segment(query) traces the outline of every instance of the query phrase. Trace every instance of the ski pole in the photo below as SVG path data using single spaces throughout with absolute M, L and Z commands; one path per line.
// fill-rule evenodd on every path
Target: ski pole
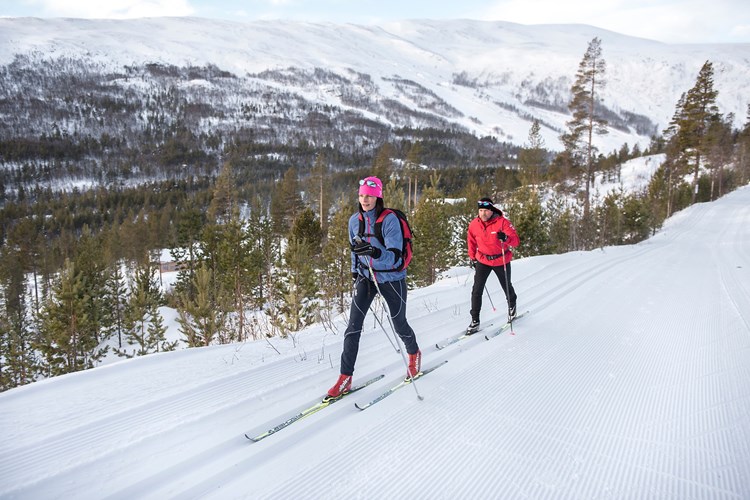
M 400 353 L 410 379 L 411 379 L 411 383 L 414 387 L 417 396 L 420 401 L 424 399 L 419 392 L 413 375 L 410 373 L 407 359 L 403 351 L 399 350 Z M 382 294 L 370 262 L 370 259 L 365 259 L 367 260 L 367 264 L 371 279 L 375 285 L 378 294 L 382 298 Z M 396 334 L 389 311 L 388 317 L 389 323 L 395 334 Z M 355 237 L 355 242 L 358 244 L 364 242 L 357 234 Z M 387 337 L 387 332 L 384 331 Z
M 485 283 L 485 287 L 484 287 L 489 300 L 492 307 L 494 313 L 496 310 L 496 309 L 492 300 L 486 284 Z
M 485 289 L 487 295 L 493 310 L 493 312 L 496 312 L 496 309 L 492 300 L 486 284 L 485 285 L 484 289 Z M 475 274 L 476 272 L 475 266 L 471 266 L 471 267 Z M 467 282 L 468 280 L 468 274 L 467 276 Z
M 508 311 L 510 314 L 510 310 L 509 293 L 510 293 L 508 276 L 505 258 L 505 249 L 502 254 L 503 268 L 505 278 L 505 282 L 506 286 L 505 288 L 506 302 L 508 307 Z M 513 328 L 513 319 L 509 314 L 510 335 L 515 335 Z
M 372 313 L 376 321 L 379 325 L 386 335 L 389 341 L 396 352 L 400 352 L 400 348 L 396 346 L 390 336 L 387 332 L 377 314 L 372 308 L 372 303 L 370 306 L 370 310 Z

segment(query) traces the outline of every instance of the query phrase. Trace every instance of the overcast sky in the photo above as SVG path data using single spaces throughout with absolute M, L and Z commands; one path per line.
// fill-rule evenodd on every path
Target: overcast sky
M 528 24 L 587 24 L 629 35 L 672 43 L 750 43 L 750 0 L 600 0 L 593 2 L 586 0 L 313 0 L 0 0 L 0 16 L 69 17 L 94 18 L 123 18 L 165 16 L 190 16 L 247 21 L 263 19 L 288 19 L 308 21 L 328 21 L 338 23 L 377 24 L 389 21 L 407 19 L 456 19 L 497 20 Z

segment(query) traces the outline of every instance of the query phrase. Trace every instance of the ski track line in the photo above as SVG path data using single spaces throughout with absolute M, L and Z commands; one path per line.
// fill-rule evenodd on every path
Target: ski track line
M 631 391 L 630 398 L 631 399 L 623 401 L 623 407 L 626 408 L 636 406 L 634 405 L 629 405 L 627 401 L 632 401 L 638 397 L 637 391 Z M 600 415 L 598 416 L 594 416 L 591 420 L 595 422 L 599 421 L 605 423 L 605 427 L 612 424 L 607 424 L 608 420 L 605 415 Z M 601 353 L 595 352 L 586 352 L 586 358 L 592 359 L 596 359 L 596 355 L 600 357 Z M 654 355 L 650 364 L 653 366 L 658 366 L 661 361 Z M 628 429 L 631 432 L 637 431 L 639 427 L 637 424 Z M 637 418 L 626 419 L 631 422 L 638 422 Z M 603 392 L 598 388 L 592 391 L 594 393 Z M 534 408 L 533 411 L 528 412 L 529 414 L 533 414 L 539 410 Z M 575 383 L 570 383 L 567 387 L 575 387 Z M 674 383 L 679 383 L 680 379 L 679 375 Z M 566 395 L 559 400 L 563 400 L 571 395 Z M 610 454 L 605 456 L 614 456 L 610 450 Z M 732 490 L 727 490 L 726 493 Z M 687 357 L 684 354 L 683 357 Z M 552 413 L 557 413 L 556 411 Z
M 193 461 L 189 464 L 182 463 L 151 477 L 117 493 L 113 498 L 130 499 L 133 494 L 144 491 L 151 491 L 154 498 L 202 498 L 217 491 L 221 499 L 221 488 L 238 480 L 247 480 L 244 476 L 238 477 L 237 471 L 258 471 L 259 476 L 263 474 L 263 469 L 275 461 L 282 461 L 285 467 L 289 467 L 284 456 L 293 452 L 295 446 L 311 439 L 320 439 L 321 434 L 328 432 L 346 419 L 356 418 L 360 411 L 353 409 L 353 402 L 361 399 L 362 390 L 340 401 L 269 438 L 258 443 L 252 443 L 242 437 L 244 444 L 235 455 L 236 459 L 230 460 L 223 454 L 215 454 L 210 461 Z M 294 457 L 307 464 L 319 459 L 319 457 Z M 182 483 L 187 480 L 190 484 L 181 484 L 175 489 L 173 484 L 177 475 Z M 217 465 L 229 461 L 233 463 L 230 467 L 218 468 Z M 314 432 L 307 431 L 307 426 L 313 426 Z M 257 491 L 253 491 L 253 498 L 259 498 Z M 310 498 L 309 491 L 303 497 Z M 296 470 L 289 471 L 296 476 Z
M 518 420 L 526 424 L 530 422 L 540 424 L 538 419 L 545 417 L 549 422 L 543 425 L 555 429 L 555 433 L 548 433 L 547 437 L 552 441 L 559 440 L 563 445 L 576 446 L 575 442 L 571 440 L 560 439 L 557 435 L 561 430 L 575 436 L 579 441 L 581 431 L 585 431 L 585 435 L 593 437 L 600 441 L 603 438 L 637 441 L 637 437 L 632 438 L 626 435 L 629 433 L 637 433 L 639 427 L 637 418 L 626 419 L 631 422 L 636 422 L 636 425 L 632 425 L 629 429 L 621 429 L 620 435 L 612 436 L 610 432 L 599 431 L 595 435 L 588 429 L 592 426 L 592 422 L 602 422 L 602 426 L 605 431 L 613 423 L 608 421 L 606 412 L 598 414 L 592 412 L 592 417 L 589 421 L 575 422 L 576 427 L 570 424 L 561 428 L 557 418 L 553 417 L 560 415 L 565 415 L 565 403 L 563 402 L 576 395 L 569 393 L 561 393 L 556 400 L 558 404 L 549 408 L 550 401 L 539 401 L 537 406 L 529 408 L 523 414 L 523 418 Z M 618 450 L 622 450 L 622 443 L 613 443 L 606 449 L 597 450 L 597 454 L 608 459 L 615 460 L 622 464 L 628 464 L 627 457 L 623 458 L 618 455 Z M 654 467 L 645 467 L 635 464 L 640 470 L 657 473 L 668 478 L 674 476 L 668 471 L 659 471 Z M 590 388 L 582 387 L 582 392 L 595 395 L 598 400 L 601 396 L 601 391 L 597 388 L 597 384 L 593 384 Z M 638 397 L 637 390 L 632 390 L 629 399 L 622 401 L 622 407 L 628 408 L 628 402 Z M 628 479 L 619 481 L 619 486 L 613 490 L 619 489 L 625 492 L 631 480 Z M 510 412 L 509 408 L 513 408 L 509 401 L 502 401 L 497 404 L 503 407 L 500 411 Z M 590 359 L 596 359 L 592 357 L 601 353 L 601 351 L 592 351 L 588 352 L 584 352 L 583 356 Z M 545 453 L 550 454 L 554 447 L 548 444 L 543 447 Z M 573 382 L 561 383 L 562 387 L 574 387 L 577 385 Z M 594 380 L 606 379 L 601 372 L 598 377 L 590 377 Z M 528 404 L 524 397 L 519 399 L 519 404 Z M 539 478 L 528 478 L 531 485 Z M 533 498 L 541 498 L 539 492 L 535 492 Z M 521 441 L 527 443 L 531 441 L 528 436 Z M 562 352 L 559 356 L 565 356 L 572 353 Z M 596 495 L 592 494 L 586 496 L 598 496 L 602 494 L 600 490 Z M 695 484 L 695 482 L 688 480 L 686 482 L 691 484 Z M 613 410 L 610 416 L 618 412 Z M 616 471 L 610 471 L 615 473 L 613 477 L 617 476 Z M 538 469 L 538 467 L 532 467 L 531 470 Z M 643 482 L 637 482 L 633 484 L 643 484 Z M 679 482 L 686 480 L 678 478 Z M 560 460 L 551 460 L 556 463 Z M 724 493 L 731 491 L 728 488 Z M 533 359 L 539 359 L 537 355 Z M 534 370 L 533 366 L 528 369 Z M 628 431 L 627 434 L 621 431 Z M 548 374 L 546 378 L 551 378 Z M 613 398 L 618 397 L 613 394 Z M 592 405 L 596 402 L 592 400 Z M 610 482 L 609 487 L 613 486 Z M 636 456 L 643 454 L 639 453 Z
M 742 315 L 743 305 L 750 302 L 750 291 L 747 287 L 750 282 L 750 245 L 745 246 L 736 244 L 728 247 L 722 244 L 710 247 L 713 254 L 721 253 L 728 251 L 736 255 L 734 267 L 728 268 L 721 266 L 718 270 L 724 292 L 729 299 L 737 315 L 744 324 L 746 331 L 750 332 L 750 318 L 746 318 Z M 738 220 L 732 225 L 725 223 L 724 229 L 718 237 L 717 241 L 730 241 L 735 234 L 742 234 L 740 227 L 750 227 L 750 210 L 744 209 L 740 211 L 735 209 L 735 215 Z M 744 276 L 742 282 L 739 276 Z M 729 218 L 734 221 L 735 217 Z M 741 249 L 745 252 L 740 253 Z
M 416 401 L 412 395 L 405 394 L 402 390 L 389 398 L 368 411 L 378 411 L 384 414 L 380 424 L 369 429 L 365 439 L 355 439 L 334 450 L 322 450 L 321 455 L 314 458 L 315 462 L 295 474 L 286 481 L 267 490 L 255 492 L 259 498 L 403 498 L 413 493 L 420 498 L 443 498 L 442 494 L 435 495 L 429 486 L 415 480 L 408 472 L 414 453 L 419 453 L 420 445 L 436 439 L 433 424 L 422 426 L 417 434 L 406 436 L 398 449 L 378 446 L 378 442 L 384 442 L 402 427 L 401 423 L 418 419 L 428 419 L 433 422 L 440 414 L 430 409 L 437 401 L 432 395 L 424 401 Z M 449 367 L 451 363 L 423 379 L 423 386 L 432 388 L 433 395 L 439 382 L 437 374 Z M 367 477 L 373 476 L 389 478 L 377 486 L 377 491 L 364 490 L 359 484 L 368 484 Z M 332 482 L 328 479 L 340 473 L 342 463 L 346 463 L 348 481 Z
M 560 274 L 565 283 L 556 287 L 556 291 L 552 294 L 540 295 L 536 299 L 532 294 L 532 298 L 528 303 L 524 302 L 520 309 L 526 309 L 535 310 L 543 310 L 549 305 L 556 302 L 561 298 L 591 281 L 597 279 L 601 279 L 601 271 L 610 270 L 616 266 L 629 263 L 641 257 L 645 254 L 650 253 L 653 249 L 645 247 L 637 251 L 606 259 L 594 266 L 586 268 L 584 273 L 578 270 L 573 269 L 574 274 L 571 278 L 569 274 Z M 551 283 L 557 276 L 553 276 L 547 283 Z M 519 300 L 523 299 L 519 293 Z
M 140 465 L 137 457 L 146 456 L 156 453 L 164 453 L 163 449 L 184 441 L 184 435 L 186 427 L 191 427 L 194 422 L 169 429 L 158 434 L 159 439 L 141 440 L 130 445 L 146 450 L 127 454 L 136 461 L 128 469 L 130 475 L 138 478 L 138 480 L 130 482 L 120 490 L 112 492 L 101 491 L 100 495 L 115 498 L 132 498 L 136 496 L 142 496 L 144 491 L 161 491 L 165 489 L 176 489 L 180 483 L 193 481 L 206 475 L 208 470 L 215 469 L 217 464 L 225 461 L 234 454 L 243 457 L 247 456 L 248 446 L 252 444 L 243 437 L 240 431 L 217 444 L 204 449 L 165 469 L 161 469 L 155 473 L 151 470 L 141 472 L 137 470 Z M 20 491 L 57 491 L 56 483 L 65 483 L 65 476 L 72 471 L 66 468 L 62 473 L 26 487 Z M 105 460 L 118 462 L 116 467 L 123 467 L 119 454 L 114 454 L 97 461 L 95 467 L 111 470 Z M 254 467 L 260 466 L 267 459 L 267 455 L 254 456 L 250 463 Z M 71 470 L 74 471 L 83 469 L 94 470 L 91 463 L 79 463 Z M 337 407 L 342 408 L 340 402 L 325 410 L 330 414 Z M 203 414 L 200 419 L 214 419 L 215 415 Z M 154 498 L 165 498 L 155 493 Z M 85 485 L 75 485 L 78 490 Z M 166 496 L 173 496 L 173 491 Z
M 615 257 L 606 258 L 595 266 L 587 268 L 584 275 L 573 265 L 567 267 L 546 280 L 547 285 L 558 277 L 563 284 L 556 287 L 556 293 L 544 295 L 540 294 L 535 296 L 534 286 L 524 281 L 514 282 L 514 286 L 519 293 L 519 299 L 524 305 L 519 309 L 524 311 L 528 309 L 532 315 L 536 311 L 542 311 L 549 305 L 589 282 L 600 278 L 599 270 L 608 270 L 642 256 L 653 251 L 653 248 L 644 247 L 638 251 Z M 468 339 L 446 346 L 443 350 L 453 351 L 455 346 L 460 350 L 482 343 L 474 340 L 471 335 Z M 531 297 L 527 299 L 520 297 L 521 290 L 530 290 Z M 480 339 L 484 340 L 484 335 L 477 334 Z M 449 341 L 446 337 L 442 342 Z M 486 334 L 491 333 L 491 328 Z M 572 272 L 573 277 L 569 276 Z
M 466 429 L 472 429 L 472 425 L 464 425 L 460 439 L 455 448 L 449 448 L 456 467 L 451 473 L 451 482 L 454 486 L 443 484 L 431 485 L 425 490 L 422 485 L 418 487 L 411 482 L 407 484 L 400 478 L 399 471 L 403 471 L 404 463 L 388 468 L 369 471 L 381 477 L 393 478 L 391 482 L 377 492 L 385 497 L 414 493 L 429 498 L 446 498 L 461 497 L 460 493 L 475 483 L 474 479 L 481 477 L 486 482 L 486 471 L 478 469 L 477 465 L 483 463 L 492 463 L 495 469 L 507 470 L 502 463 L 503 457 L 480 457 L 470 452 L 474 446 L 481 446 L 481 440 L 489 440 L 494 435 L 488 425 L 487 432 L 476 436 L 476 443 L 466 437 Z M 348 485 L 338 485 L 321 484 L 321 478 L 326 478 L 335 473 L 337 465 L 361 454 L 368 458 L 372 455 L 389 452 L 375 448 L 371 445 L 360 445 L 360 450 L 355 449 L 358 443 L 352 443 L 352 450 L 345 455 L 337 454 L 322 460 L 332 466 L 322 470 L 319 463 L 310 468 L 310 474 L 303 473 L 268 494 L 268 498 L 273 498 L 309 496 L 310 491 L 324 491 L 326 495 L 366 497 L 368 492 L 354 490 Z M 540 486 L 540 477 L 510 475 L 517 479 L 508 485 L 505 473 L 500 480 L 503 484 L 491 485 L 486 493 L 502 497 L 508 494 L 518 497 L 518 493 L 526 489 L 525 495 L 535 498 L 544 498 L 544 490 L 534 489 Z M 620 477 L 616 483 L 624 485 L 620 491 L 627 491 L 627 485 L 645 474 L 651 474 L 658 479 L 660 475 L 647 468 L 633 468 L 626 474 L 621 471 L 623 462 L 615 460 L 616 455 L 600 454 L 616 470 L 609 470 L 604 477 Z M 563 448 L 552 446 L 553 452 L 545 451 L 540 455 L 555 458 L 550 462 L 559 463 L 570 455 L 570 443 L 563 440 L 556 440 L 553 435 L 545 445 L 544 451 L 557 441 Z M 536 470 L 538 466 L 534 459 L 524 459 L 525 455 L 518 452 L 505 459 L 509 467 L 519 460 L 527 464 L 526 470 Z M 478 395 L 468 393 L 450 394 L 456 406 L 462 407 L 473 401 Z M 370 433 L 368 442 L 377 444 L 379 436 L 393 432 L 393 428 L 398 428 L 398 421 L 393 421 L 387 429 L 381 428 L 375 433 Z M 450 436 L 450 430 L 455 429 L 455 421 L 442 414 L 440 420 L 449 422 L 444 426 Z M 611 489 L 611 482 L 607 481 L 597 488 L 590 489 L 601 494 Z M 520 449 L 530 440 L 528 435 L 510 447 Z M 404 443 L 404 448 L 411 449 L 410 441 L 420 442 L 420 436 Z M 437 429 L 432 428 L 429 435 L 421 436 L 429 440 Z M 401 418 L 418 418 L 416 413 L 412 415 L 407 414 Z M 388 460 L 399 461 L 391 454 L 386 455 Z M 551 485 L 550 481 L 554 475 L 552 470 L 546 484 Z M 655 484 L 653 480 L 634 484 Z M 350 477 L 356 477 L 356 471 L 351 471 Z M 475 374 L 471 374 L 467 379 L 475 379 Z M 522 483 L 528 485 L 525 489 L 521 487 Z M 381 466 L 382 459 L 376 463 Z M 370 469 L 375 464 L 370 463 Z
M 310 377 L 310 367 L 287 359 L 261 371 L 250 370 L 207 383 L 203 386 L 144 403 L 139 407 L 108 415 L 61 433 L 39 438 L 33 443 L 4 452 L 0 460 L 0 477 L 17 478 L 11 482 L 20 485 L 50 476 L 50 469 L 54 469 L 53 477 L 65 473 L 65 469 L 58 467 L 64 456 L 65 462 L 73 466 L 98 460 L 160 433 L 176 425 L 181 425 L 193 419 L 205 418 L 205 411 L 195 412 L 190 410 L 205 410 L 208 406 L 218 412 L 222 407 L 235 407 L 255 398 L 242 395 L 268 388 L 270 382 L 279 380 L 278 372 L 287 376 L 291 370 L 297 373 L 296 377 L 283 377 L 286 386 Z
M 366 395 L 363 390 L 309 418 L 308 423 L 299 423 L 283 431 L 277 436 L 273 436 L 261 442 L 252 444 L 253 456 L 240 458 L 230 468 L 218 470 L 211 474 L 201 475 L 204 479 L 186 488 L 182 485 L 181 493 L 168 492 L 170 497 L 179 498 L 190 498 L 203 497 L 237 480 L 236 470 L 253 470 L 262 475 L 262 469 L 275 460 L 284 462 L 284 467 L 290 468 L 284 456 L 293 452 L 294 446 L 303 441 L 320 438 L 335 431 L 334 427 L 351 422 L 355 422 L 359 411 L 353 409 L 353 402 L 370 400 L 371 396 Z M 385 384 L 373 384 L 380 387 L 372 390 L 373 395 L 378 394 L 391 385 L 395 385 L 401 378 L 391 373 Z M 307 468 L 312 461 L 325 459 L 317 457 L 295 457 L 297 460 L 304 458 L 304 462 L 299 465 Z M 306 432 L 306 425 L 314 425 L 315 432 Z M 253 493 L 253 498 L 260 498 L 260 494 L 256 489 Z M 405 387 L 396 394 L 403 394 L 411 388 Z M 321 457 L 330 448 L 322 447 Z M 305 491 L 304 498 L 311 498 L 309 491 Z M 144 485 L 140 485 L 134 491 L 142 491 Z M 397 363 L 398 371 L 403 367 L 403 363 Z M 348 443 L 339 443 L 339 446 L 348 447 Z M 320 493 L 325 495 L 328 488 L 324 488 Z M 128 496 L 126 492 L 118 497 L 124 498 Z M 432 359 L 431 362 L 439 362 L 443 359 Z M 259 484 L 254 484 L 255 488 L 260 488 Z M 370 440 L 369 433 L 365 442 Z M 411 398 L 416 395 L 412 391 Z
M 450 448 L 451 459 L 456 465 L 456 470 L 451 473 L 452 480 L 459 478 L 465 478 L 466 483 L 470 483 L 476 472 L 477 457 L 471 455 L 471 442 L 468 449 L 464 447 Z M 403 496 L 407 492 L 412 491 L 427 498 L 443 498 L 460 497 L 463 490 L 459 489 L 446 488 L 446 484 L 441 484 L 439 488 L 430 490 L 414 489 L 401 483 L 389 490 L 384 486 L 384 490 L 379 490 L 378 494 L 386 497 L 390 495 Z M 293 497 L 304 491 L 288 486 L 273 492 L 269 497 Z M 458 407 L 465 407 L 462 400 L 468 403 L 475 402 L 476 394 L 471 396 L 451 393 L 450 398 Z M 298 480 L 294 480 L 294 484 L 305 485 L 299 487 L 310 489 L 309 479 L 315 484 L 314 478 L 303 476 Z M 378 471 L 378 476 L 393 477 L 390 472 L 399 475 L 399 467 L 394 467 L 391 471 Z M 394 422 L 385 429 L 381 428 L 379 432 L 385 434 L 391 433 L 393 428 L 398 428 L 398 422 Z M 446 425 L 446 434 L 450 435 L 451 431 L 455 432 L 455 419 Z M 334 490 L 338 494 L 345 493 L 347 497 L 353 493 L 342 485 L 341 489 Z M 415 413 L 414 418 L 425 417 L 419 406 L 412 409 Z M 368 442 L 378 442 L 378 433 L 369 433 Z M 318 466 L 313 474 L 317 476 L 328 477 L 326 471 L 321 471 Z M 327 462 L 335 464 L 347 459 L 346 457 L 335 457 Z M 461 441 L 466 440 L 465 431 L 472 426 L 462 426 Z M 469 382 L 476 379 L 475 374 L 471 374 L 466 377 Z M 512 491 L 517 494 L 520 490 L 519 484 L 512 483 L 517 487 Z M 525 359 L 516 359 L 515 363 L 523 365 Z M 504 475 L 502 481 L 507 489 L 508 482 Z M 425 440 L 435 439 L 433 435 L 426 435 Z M 355 456 L 360 453 L 355 450 L 348 454 Z M 488 435 L 478 436 L 478 440 L 486 439 Z M 329 486 L 324 489 L 328 494 L 332 493 Z M 387 452 L 387 450 L 375 450 L 378 454 Z M 498 492 L 493 489 L 500 485 L 496 485 L 492 488 L 496 496 Z M 447 373 L 447 368 L 442 368 L 443 374 Z M 369 448 L 365 446 L 362 452 L 366 452 Z M 430 415 L 431 420 L 438 417 Z M 401 418 L 413 418 L 408 415 Z M 434 428 L 429 431 L 434 435 Z M 385 402 L 379 406 L 384 408 Z M 356 442 L 351 445 L 356 448 Z M 460 468 L 464 464 L 465 470 Z M 445 494 L 455 492 L 455 496 L 451 494 Z M 335 474 L 335 469 L 330 472 Z M 480 462 L 486 462 L 483 458 Z M 404 446 L 409 448 L 408 443 Z M 499 346 L 502 341 L 498 341 Z
M 32 442 L 9 450 L 7 455 L 0 457 L 0 477 L 14 477 L 16 485 L 28 482 L 36 482 L 45 477 L 48 462 L 59 462 L 59 457 L 65 456 L 74 467 L 80 461 L 77 457 L 91 462 L 133 444 L 132 436 L 125 431 L 139 434 L 134 441 L 144 440 L 173 425 L 170 419 L 179 414 L 179 419 L 174 425 L 184 424 L 190 409 L 200 409 L 247 404 L 247 400 L 263 399 L 278 392 L 278 380 L 284 380 L 283 387 L 294 385 L 300 380 L 309 378 L 310 370 L 305 363 L 291 357 L 263 365 L 262 369 L 257 365 L 239 373 L 235 373 L 207 383 L 198 388 L 193 387 L 188 390 L 144 403 L 138 408 L 119 411 L 75 427 L 65 428 L 65 422 L 58 421 L 56 435 L 35 437 Z M 52 477 L 65 473 L 56 468 Z M 107 450 L 92 455 L 91 449 Z M 328 364 L 321 364 L 322 372 L 328 369 Z M 153 422 L 161 422 L 161 427 L 154 428 Z M 203 418 L 204 414 L 200 413 L 193 418 Z M 144 435 L 143 429 L 152 429 Z M 248 393 L 255 396 L 242 396 Z
M 183 491 L 178 496 L 195 497 L 197 492 L 208 492 L 232 481 L 236 474 L 236 468 L 216 472 L 217 464 L 227 461 L 227 451 L 234 451 L 237 456 L 238 465 L 254 469 L 263 465 L 268 459 L 289 449 L 291 443 L 296 443 L 305 438 L 303 433 L 301 439 L 294 434 L 305 427 L 306 423 L 301 422 L 259 443 L 252 443 L 241 434 L 248 429 L 237 429 L 237 433 L 227 440 L 228 443 L 240 444 L 239 449 L 215 447 L 202 451 L 198 456 L 192 456 L 167 469 L 158 471 L 119 491 L 111 494 L 111 498 L 131 498 L 135 495 L 144 491 L 154 491 L 154 498 L 172 497 L 176 495 L 175 489 Z M 310 422 L 325 415 L 326 420 L 316 424 L 320 429 L 337 421 L 336 415 L 352 409 L 345 402 L 351 403 L 367 390 L 363 389 L 358 393 L 333 404 L 320 412 L 303 420 Z M 275 417 L 263 424 L 255 424 L 252 428 L 255 432 L 247 431 L 253 434 L 258 434 L 272 427 L 318 401 L 316 400 Z M 399 359 L 387 366 L 398 368 L 404 365 Z M 191 483 L 200 478 L 205 478 L 185 490 L 184 482 Z M 377 374 L 373 371 L 370 375 L 362 376 L 362 381 L 371 378 Z M 284 400 L 292 400 L 286 391 L 278 391 L 287 395 Z M 388 344 L 387 349 L 393 348 Z M 322 398 L 325 391 L 321 391 Z

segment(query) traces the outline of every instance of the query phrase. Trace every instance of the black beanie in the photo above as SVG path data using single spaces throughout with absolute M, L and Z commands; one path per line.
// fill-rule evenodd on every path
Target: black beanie
M 492 199 L 488 197 L 484 197 L 478 200 L 478 208 L 488 209 L 497 214 L 502 216 L 502 211 L 494 205 L 494 203 Z

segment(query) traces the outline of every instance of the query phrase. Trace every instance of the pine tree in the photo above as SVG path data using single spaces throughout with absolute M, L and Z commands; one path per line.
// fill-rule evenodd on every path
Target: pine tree
M 415 142 L 410 147 L 407 156 L 403 175 L 407 177 L 406 200 L 403 211 L 408 213 L 413 211 L 416 207 L 417 201 L 417 194 L 418 182 L 420 171 L 421 158 L 423 151 L 423 147 L 421 142 Z M 389 200 L 392 198 L 389 195 Z
M 606 61 L 602 58 L 601 42 L 599 38 L 594 38 L 589 44 L 588 48 L 579 65 L 575 81 L 571 89 L 572 99 L 568 106 L 574 116 L 567 124 L 569 131 L 561 136 L 567 154 L 576 165 L 584 167 L 585 175 L 584 219 L 588 219 L 590 208 L 590 190 L 593 179 L 594 159 L 597 150 L 593 144 L 593 134 L 607 134 L 607 121 L 603 118 L 598 105 L 601 99 L 600 95 L 605 84 Z
M 440 176 L 434 172 L 430 179 L 430 187 L 425 189 L 414 213 L 410 218 L 410 223 L 413 233 L 413 256 L 408 275 L 410 281 L 419 286 L 427 286 L 437 281 L 440 273 L 449 267 L 452 253 L 453 229 L 450 217 L 450 207 L 445 203 L 444 194 L 437 188 Z
M 32 382 L 36 379 L 39 369 L 39 365 L 33 345 L 34 334 L 32 325 L 29 320 L 30 316 L 27 304 L 26 279 L 21 263 L 23 259 L 21 248 L 12 249 L 5 247 L 0 254 L 0 391 Z
M 745 125 L 738 135 L 737 144 L 735 155 L 735 159 L 739 173 L 739 185 L 744 185 L 750 178 L 750 105 L 747 106 L 747 115 Z
M 222 294 L 223 290 L 215 290 L 212 285 L 214 282 L 212 272 L 204 262 L 197 270 L 192 288 L 195 292 L 193 299 L 186 293 L 182 294 L 178 308 L 178 321 L 181 327 L 181 331 L 189 347 L 207 346 L 225 333 L 226 323 L 226 313 L 224 309 L 217 306 L 216 293 Z
M 225 163 L 217 179 L 213 189 L 212 198 L 207 211 L 208 219 L 213 222 L 219 224 L 225 223 L 231 220 L 238 218 L 239 214 L 238 194 L 236 188 L 236 183 L 230 163 Z
M 250 287 L 250 307 L 257 309 L 262 309 L 268 299 L 272 286 L 272 272 L 275 264 L 279 258 L 280 248 L 280 238 L 274 233 L 271 219 L 267 217 L 262 207 L 260 200 L 257 196 L 253 199 L 246 225 L 246 239 L 247 243 L 246 250 L 248 280 Z
M 556 192 L 547 202 L 547 230 L 551 246 L 550 251 L 553 253 L 563 253 L 578 249 L 576 239 L 576 228 L 579 222 L 579 214 L 576 210 L 576 207 L 571 205 L 567 199 Z
M 175 350 L 180 341 L 168 341 L 166 338 L 167 328 L 156 304 L 152 304 L 148 312 L 150 319 L 148 326 L 148 336 L 150 344 L 155 348 L 155 352 L 165 352 Z
M 311 208 L 304 208 L 294 220 L 288 234 L 289 240 L 296 240 L 307 247 L 307 253 L 310 257 L 314 257 L 320 254 L 323 237 L 318 220 Z
M 276 188 L 271 199 L 270 211 L 273 222 L 274 231 L 279 235 L 283 235 L 287 233 L 290 221 L 294 220 L 302 209 L 304 209 L 304 204 L 300 194 L 300 187 L 296 169 L 290 168 L 285 173 L 283 178 Z
M 665 134 L 669 138 L 672 148 L 667 153 L 682 159 L 687 166 L 692 167 L 693 176 L 692 185 L 692 198 L 691 203 L 695 203 L 698 193 L 698 184 L 701 166 L 709 146 L 707 139 L 711 124 L 721 119 L 716 102 L 718 93 L 713 86 L 713 67 L 710 61 L 706 61 L 699 72 L 695 85 L 686 94 L 682 95 L 677 105 L 675 114 L 671 123 Z
M 378 177 L 385 184 L 391 176 L 391 172 L 393 171 L 393 164 L 392 159 L 395 155 L 393 146 L 389 143 L 384 143 L 378 150 L 372 164 L 372 171 L 370 175 Z
M 199 249 L 204 223 L 204 217 L 199 208 L 191 204 L 190 207 L 180 212 L 177 224 L 177 239 L 171 250 L 172 257 L 178 265 L 179 269 L 175 292 L 178 296 L 185 294 L 193 301 L 195 293 L 194 285 L 196 272 L 202 262 Z
M 124 327 L 124 318 L 127 305 L 127 293 L 125 279 L 120 265 L 117 263 L 109 270 L 106 281 L 105 286 L 107 301 L 109 305 L 109 311 L 108 319 L 109 331 L 105 332 L 107 337 L 116 335 L 118 340 L 118 348 L 123 348 L 122 340 Z
M 408 195 L 401 186 L 401 180 L 394 176 L 392 176 L 388 181 L 384 183 L 383 190 L 385 199 L 388 201 L 388 208 L 395 208 L 404 211 L 405 213 L 409 213 L 408 207 L 409 203 L 408 199 Z M 412 194 L 412 199 L 416 199 L 416 196 Z
M 276 316 L 277 324 L 283 338 L 290 332 L 295 332 L 319 319 L 318 314 L 318 297 L 319 287 L 317 282 L 313 265 L 313 257 L 311 253 L 309 244 L 299 239 L 290 239 L 284 255 L 284 264 L 277 276 L 276 284 L 279 302 L 277 309 L 280 314 Z
M 521 173 L 521 184 L 537 186 L 541 182 L 543 173 L 546 166 L 546 151 L 544 145 L 544 140 L 541 135 L 541 129 L 540 122 L 535 119 L 530 129 L 527 144 L 519 151 L 519 166 Z
M 91 329 L 86 333 L 97 343 L 103 340 L 109 329 L 109 321 L 111 306 L 107 299 L 107 283 L 108 271 L 102 237 L 94 235 L 88 226 L 84 226 L 78 243 L 74 260 L 74 273 L 80 277 L 82 286 L 81 294 L 87 297 L 87 316 Z
M 517 257 L 523 257 L 547 254 L 550 250 L 549 234 L 547 230 L 547 215 L 543 208 L 540 195 L 537 190 L 531 187 L 525 186 L 515 191 L 507 208 L 508 212 L 508 219 L 513 214 L 512 221 L 522 242 L 514 252 Z
M 67 260 L 53 289 L 52 296 L 44 303 L 41 314 L 40 342 L 37 347 L 45 358 L 45 370 L 47 375 L 54 376 L 90 368 L 106 354 L 107 348 L 99 348 L 99 342 L 92 333 L 93 322 L 89 316 L 91 297 L 85 294 L 86 288 L 83 275 L 77 272 L 73 263 Z
M 331 205 L 330 200 L 330 191 L 328 169 L 324 154 L 318 154 L 315 159 L 315 163 L 312 170 L 312 175 L 311 186 L 316 186 L 316 192 L 311 192 L 311 198 L 315 195 L 317 199 L 318 212 L 319 214 L 320 229 L 323 234 L 327 231 L 329 214 Z
M 225 333 L 216 338 L 221 343 L 246 340 L 247 330 L 245 319 L 245 311 L 252 288 L 252 277 L 250 273 L 253 268 L 250 248 L 252 244 L 240 218 L 239 202 L 234 179 L 227 164 L 214 188 L 209 215 L 209 222 L 204 228 L 201 244 L 201 252 L 211 272 L 213 295 L 216 301 L 216 305 L 227 313 L 228 324 Z
M 718 197 L 721 197 L 724 193 L 724 175 L 725 168 L 729 165 L 732 160 L 734 141 L 732 126 L 735 116 L 731 113 L 726 116 L 726 119 L 718 119 L 710 123 L 706 139 L 707 148 L 706 157 L 706 164 L 710 168 L 711 178 L 709 200 L 713 200 Z
M 344 312 L 347 306 L 345 298 L 351 290 L 351 254 L 348 231 L 348 221 L 351 215 L 350 211 L 345 210 L 348 204 L 343 197 L 337 204 L 337 209 L 334 213 L 322 252 L 321 287 L 326 303 L 330 305 L 340 312 Z
M 132 349 L 125 348 L 115 349 L 118 355 L 127 357 L 142 356 L 154 352 L 158 352 L 164 339 L 164 332 L 159 329 L 154 330 L 153 323 L 162 321 L 157 310 L 163 299 L 156 277 L 150 264 L 142 263 L 136 268 L 131 292 L 125 313 L 126 342 Z

